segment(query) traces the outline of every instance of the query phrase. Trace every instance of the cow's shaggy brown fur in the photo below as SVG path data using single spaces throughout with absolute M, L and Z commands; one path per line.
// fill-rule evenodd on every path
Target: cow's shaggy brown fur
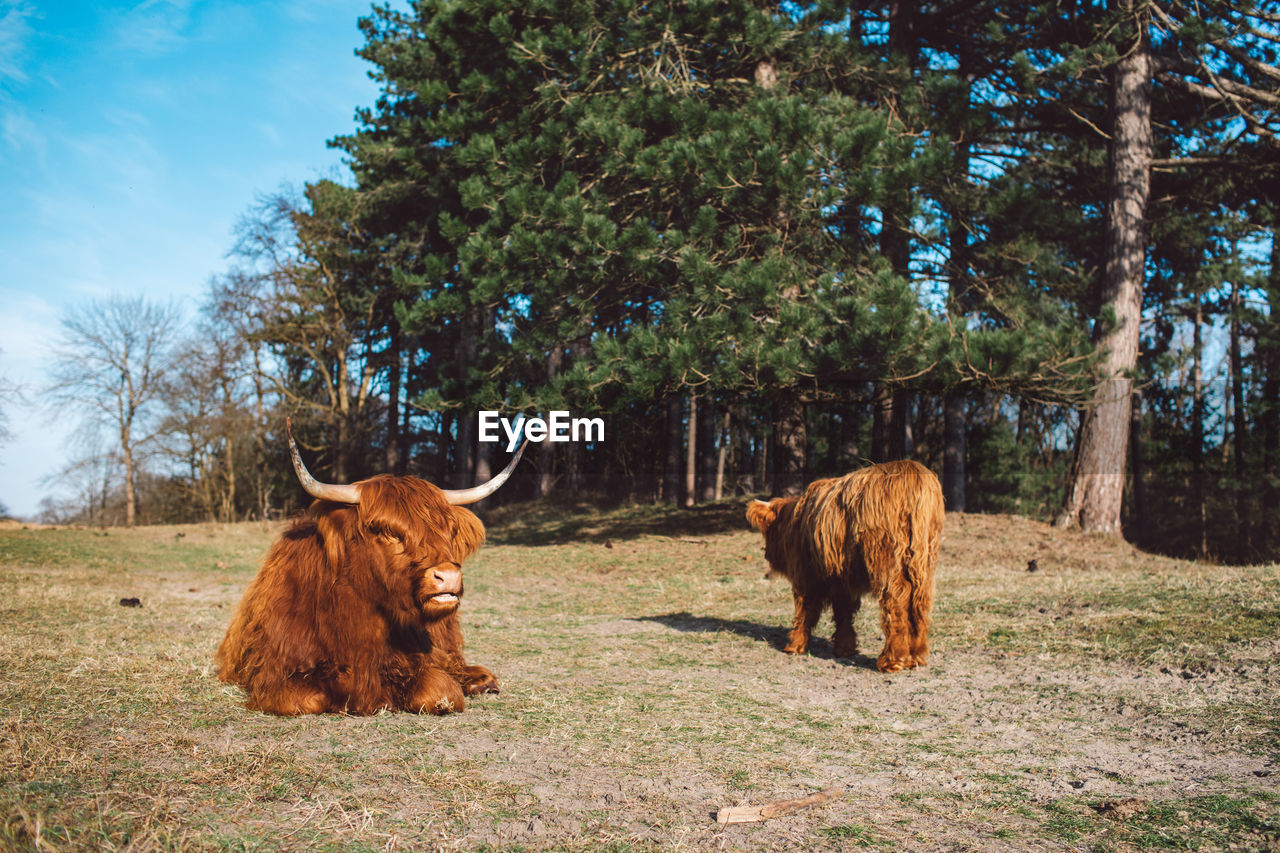
M 796 615 L 785 652 L 799 654 L 806 653 L 814 627 L 828 601 L 832 608 L 835 627 L 832 643 L 837 657 L 853 657 L 858 644 L 852 622 L 863 595 L 872 592 L 879 601 L 885 645 L 877 660 L 878 669 L 889 673 L 926 664 L 928 653 L 928 633 L 944 513 L 942 493 L 937 477 L 919 462 L 897 461 L 870 466 L 841 477 L 814 481 L 801 496 L 753 502 L 747 507 L 747 520 L 765 535 L 765 555 L 773 572 L 787 578 L 792 584 Z
M 482 544 L 485 528 L 469 509 L 449 505 L 440 489 L 418 478 L 383 475 L 360 482 L 357 506 L 316 499 L 307 516 L 294 522 L 273 546 L 238 607 L 217 654 L 220 679 L 244 687 L 249 707 L 280 715 L 337 712 L 365 715 L 384 709 L 437 713 L 463 710 L 465 695 L 497 691 L 497 680 L 486 667 L 466 665 L 457 607 L 462 593 L 461 562 Z

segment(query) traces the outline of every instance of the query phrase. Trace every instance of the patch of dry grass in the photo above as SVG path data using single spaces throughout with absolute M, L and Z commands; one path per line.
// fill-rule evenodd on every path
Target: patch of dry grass
M 274 531 L 259 524 L 107 531 L 0 529 L 0 846 L 46 849 L 558 849 L 581 850 L 933 848 L 1222 847 L 1235 831 L 1263 846 L 1276 843 L 1280 594 L 1276 567 L 1219 567 L 1172 560 L 1011 517 L 953 516 L 943 544 L 931 668 L 890 677 L 874 672 L 879 612 L 869 600 L 857 620 L 862 653 L 852 661 L 834 659 L 824 639 L 803 659 L 780 654 L 790 607 L 786 583 L 765 580 L 759 535 L 738 527 L 740 501 L 684 513 L 631 506 L 607 511 L 509 508 L 491 524 L 491 542 L 467 566 L 466 624 L 469 657 L 499 673 L 504 693 L 474 700 L 461 716 L 277 719 L 245 711 L 236 691 L 216 681 L 211 660 L 229 615 Z M 710 815 L 721 806 L 791 797 L 833 785 L 847 788 L 842 801 L 757 825 L 717 828 Z M 1103 817 L 1089 806 L 1113 797 L 1141 797 L 1152 806 L 1124 820 Z M 142 608 L 120 607 L 121 597 L 141 598 Z

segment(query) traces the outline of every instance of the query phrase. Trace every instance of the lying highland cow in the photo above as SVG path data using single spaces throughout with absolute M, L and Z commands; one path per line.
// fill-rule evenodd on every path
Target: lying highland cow
M 524 450 L 523 445 L 503 472 L 484 485 L 464 490 L 443 490 L 417 478 L 380 475 L 347 486 L 317 483 L 303 465 L 290 430 L 289 443 L 296 472 L 305 489 L 315 498 L 307 516 L 294 522 L 270 550 L 261 569 L 247 589 L 217 653 L 220 679 L 245 688 L 249 707 L 280 715 L 337 712 L 365 715 L 384 709 L 437 713 L 462 711 L 465 695 L 498 691 L 497 679 L 487 668 L 465 664 L 458 606 L 463 590 L 460 562 L 475 551 L 484 539 L 483 524 L 463 506 L 484 499 L 507 480 Z
M 852 621 L 864 594 L 871 591 L 879 600 L 885 645 L 876 663 L 879 670 L 891 673 L 927 663 L 929 622 L 944 513 L 942 493 L 935 474 L 913 461 L 897 461 L 866 467 L 840 478 L 814 481 L 801 496 L 751 502 L 747 509 L 747 521 L 765 535 L 765 554 L 772 572 L 787 578 L 792 584 L 795 609 L 794 624 L 784 651 L 794 654 L 806 653 L 814 627 L 828 601 L 831 605 L 835 627 L 832 643 L 837 657 L 853 657 L 858 647 Z

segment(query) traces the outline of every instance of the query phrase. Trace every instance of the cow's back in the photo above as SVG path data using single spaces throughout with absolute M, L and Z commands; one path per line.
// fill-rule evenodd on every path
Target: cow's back
M 247 687 L 261 677 L 276 678 L 315 666 L 322 655 L 315 633 L 315 603 L 326 569 L 326 554 L 314 519 L 304 518 L 294 522 L 270 548 L 261 567 L 247 588 L 239 603 L 216 655 L 220 679 Z
M 803 532 L 813 568 L 827 577 L 844 577 L 858 586 L 867 573 L 861 554 L 862 543 L 869 537 L 882 537 L 887 541 L 909 543 L 913 551 L 931 550 L 935 556 L 942 528 L 943 502 L 940 484 L 935 474 L 922 464 L 908 459 L 870 465 L 839 478 L 818 480 L 811 484 L 798 501 L 795 512 L 797 529 Z

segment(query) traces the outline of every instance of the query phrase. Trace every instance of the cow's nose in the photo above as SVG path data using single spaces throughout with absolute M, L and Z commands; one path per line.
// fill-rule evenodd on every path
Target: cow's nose
M 461 590 L 462 573 L 459 565 L 452 563 L 436 565 L 432 570 L 434 580 L 438 587 L 440 592 L 449 592 L 456 593 Z

